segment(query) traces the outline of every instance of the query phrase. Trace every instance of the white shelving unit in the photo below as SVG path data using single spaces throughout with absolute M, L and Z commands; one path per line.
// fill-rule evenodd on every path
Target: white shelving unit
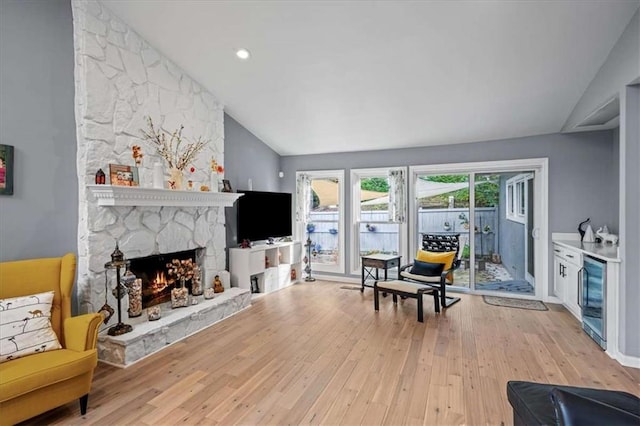
M 301 279 L 302 265 L 301 259 L 302 247 L 300 242 L 282 242 L 271 245 L 260 245 L 245 249 L 232 247 L 229 251 L 229 265 L 232 287 L 251 289 L 251 278 L 257 278 L 259 293 L 266 294 L 287 287 Z M 292 279 L 291 270 L 295 270 L 295 279 Z

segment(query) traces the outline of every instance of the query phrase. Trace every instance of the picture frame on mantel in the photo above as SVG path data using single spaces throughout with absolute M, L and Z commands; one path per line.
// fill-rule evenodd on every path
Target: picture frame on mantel
M 231 185 L 229 180 L 225 179 L 223 179 L 222 182 L 223 185 L 222 192 L 230 193 L 233 192 Z
M 13 195 L 14 185 L 14 168 L 13 164 L 14 150 L 14 146 L 8 145 L 0 144 L 0 195 Z
M 128 165 L 109 164 L 110 173 L 109 173 L 111 185 L 118 186 L 122 186 L 139 187 L 139 180 L 138 171 L 137 167 L 127 166 Z

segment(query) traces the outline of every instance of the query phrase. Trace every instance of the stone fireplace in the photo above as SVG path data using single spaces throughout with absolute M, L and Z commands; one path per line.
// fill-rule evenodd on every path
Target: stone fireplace
M 178 252 L 160 254 L 137 258 L 129 259 L 130 264 L 129 269 L 134 275 L 142 281 L 142 308 L 146 309 L 153 306 L 169 302 L 171 298 L 171 289 L 179 284 L 176 280 L 172 278 L 168 272 L 167 264 L 175 259 L 180 261 L 189 259 L 199 266 L 199 269 L 203 269 L 203 260 L 206 248 L 195 248 L 197 249 Z M 190 281 L 186 281 L 186 286 L 190 295 L 193 295 Z
M 190 164 L 195 169 L 187 176 L 197 184 L 209 183 L 211 159 L 224 164 L 224 137 L 223 108 L 215 97 L 113 14 L 104 4 L 94 1 L 72 0 L 74 30 L 75 68 L 75 110 L 77 130 L 77 168 L 79 187 L 77 297 L 80 313 L 95 312 L 106 302 L 114 308 L 117 303 L 110 290 L 114 283 L 105 281 L 105 265 L 117 243 L 127 259 L 199 249 L 198 261 L 203 269 L 203 286 L 210 287 L 214 276 L 219 274 L 226 290 L 220 298 L 170 312 L 154 325 L 147 323 L 134 324 L 134 332 L 111 338 L 100 336 L 99 358 L 120 365 L 126 365 L 221 319 L 251 304 L 243 293 L 230 288 L 229 274 L 225 270 L 226 252 L 224 207 L 232 205 L 238 194 L 218 194 L 195 191 L 174 191 L 151 188 L 153 163 L 165 161 L 139 136 L 146 125 L 145 117 L 151 117 L 156 125 L 170 133 L 184 125 L 183 135 L 189 140 L 202 139 L 208 141 L 204 149 Z M 97 169 L 108 170 L 109 164 L 134 165 L 131 148 L 135 145 L 141 146 L 144 157 L 138 169 L 141 187 L 93 186 Z M 216 306 L 222 307 L 220 312 L 211 314 Z M 165 165 L 165 180 L 169 170 Z M 103 328 L 113 326 L 113 320 Z M 127 316 L 125 306 L 123 320 Z

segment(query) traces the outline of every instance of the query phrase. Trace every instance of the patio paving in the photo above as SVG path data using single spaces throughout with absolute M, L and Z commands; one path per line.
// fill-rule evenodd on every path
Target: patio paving
M 497 264 L 486 262 L 486 269 L 483 271 L 476 270 L 476 289 L 480 290 L 503 291 L 524 294 L 534 294 L 534 287 L 525 280 L 514 280 L 508 270 L 501 264 Z M 469 270 L 460 268 L 454 272 L 454 285 L 469 287 Z

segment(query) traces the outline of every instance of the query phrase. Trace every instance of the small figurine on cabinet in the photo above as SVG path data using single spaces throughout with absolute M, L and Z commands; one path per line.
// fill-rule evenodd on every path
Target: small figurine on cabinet
M 224 288 L 221 280 L 220 279 L 219 275 L 216 275 L 213 283 L 214 293 L 220 293 L 224 292 Z
M 243 239 L 240 245 L 240 248 L 244 248 L 243 249 L 247 248 L 251 248 L 251 244 L 250 240 L 246 239 Z

